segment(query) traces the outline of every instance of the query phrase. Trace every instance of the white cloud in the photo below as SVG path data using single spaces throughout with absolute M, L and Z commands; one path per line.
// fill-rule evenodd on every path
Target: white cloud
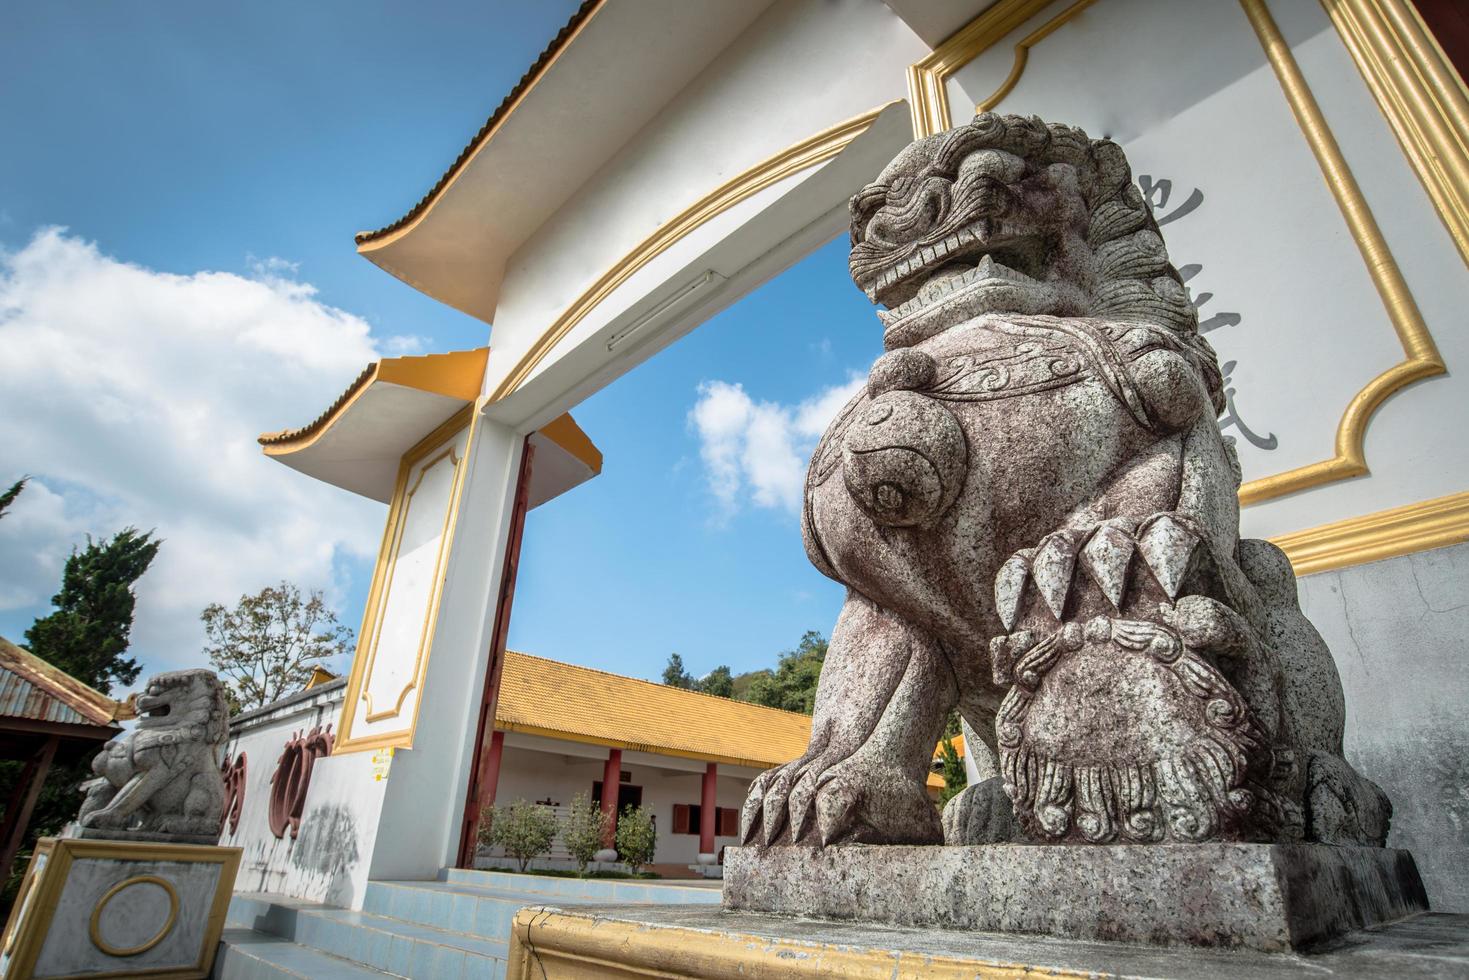
M 699 438 L 709 489 L 719 503 L 722 517 L 733 515 L 747 499 L 755 506 L 799 512 L 805 471 L 812 451 L 831 419 L 861 388 L 864 378 L 854 372 L 844 384 L 828 387 L 796 405 L 753 400 L 740 384 L 716 380 L 699 385 L 699 399 L 689 413 L 689 423 Z
M 140 586 L 132 652 L 148 671 L 199 664 L 202 638 L 197 616 L 209 601 L 229 601 L 283 579 L 325 589 L 334 603 L 342 601 L 342 564 L 371 559 L 380 535 L 382 506 L 320 483 L 265 458 L 254 440 L 258 433 L 304 423 L 319 413 L 380 350 L 403 348 L 403 339 L 373 337 L 366 321 L 316 300 L 314 287 L 289 278 L 295 267 L 279 259 L 252 260 L 256 279 L 208 270 L 185 276 L 159 272 L 106 257 L 92 244 L 54 228 L 41 231 L 20 251 L 0 253 L 0 351 L 4 352 L 4 411 L 0 413 L 0 483 L 29 472 L 34 479 L 0 522 L 0 609 L 45 611 L 65 558 L 87 535 L 106 536 L 128 525 L 155 530 L 166 542 Z

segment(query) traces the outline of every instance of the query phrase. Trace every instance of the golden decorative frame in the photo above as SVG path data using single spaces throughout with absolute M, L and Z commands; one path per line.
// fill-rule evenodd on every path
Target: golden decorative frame
M 1239 490 L 1240 501 L 1245 506 L 1308 488 L 1368 473 L 1363 446 L 1369 418 L 1387 397 L 1414 381 L 1446 371 L 1426 325 L 1355 180 L 1299 68 L 1262 0 L 1240 0 L 1293 113 L 1352 234 L 1404 351 L 1405 359 L 1372 379 L 1351 399 L 1338 424 L 1332 458 L 1247 482 Z M 951 127 L 946 79 L 1049 5 L 1051 0 L 1002 0 L 959 31 L 908 71 L 916 138 Z M 1092 0 L 1079 0 L 1021 40 L 1015 47 L 1015 62 L 1007 79 L 978 109 L 992 108 L 1015 87 L 1027 65 L 1029 49 L 1088 7 Z M 1380 0 L 1322 0 L 1328 4 L 1372 4 Z
M 1469 541 L 1469 491 L 1278 536 L 1270 540 L 1287 554 L 1298 576 L 1392 558 Z
M 436 579 L 443 564 L 451 514 L 449 507 L 459 475 L 460 458 L 455 453 L 453 444 L 419 466 L 416 479 L 404 496 L 403 508 L 396 526 L 393 551 L 388 563 L 388 577 L 383 589 L 384 605 L 391 589 L 402 537 L 414 498 L 427 473 L 441 462 L 448 459 L 450 467 L 450 500 L 446 502 L 445 525 L 441 532 L 434 565 Z M 366 708 L 364 716 L 367 722 L 372 723 L 395 716 L 401 711 L 404 699 L 417 687 L 418 665 L 422 663 L 425 647 L 432 634 L 430 623 L 426 621 L 420 635 L 413 676 L 397 695 L 392 708 L 374 710 L 372 690 L 364 690 L 362 696 Z M 371 644 L 369 665 L 364 678 L 364 689 L 370 677 L 380 639 L 383 617 L 378 616 Z M 431 605 L 435 594 L 431 592 Z
M 113 885 L 98 901 L 89 919 L 89 936 L 94 946 L 109 956 L 123 958 L 139 955 L 153 948 L 170 934 L 176 922 L 179 909 L 179 897 L 173 883 L 156 875 L 138 875 Z M 163 927 L 150 939 L 133 947 L 115 947 L 101 937 L 100 924 L 101 916 L 109 902 L 124 890 L 139 884 L 153 884 L 163 888 L 171 905 Z
M 1469 92 L 1411 3 L 1406 0 L 1320 0 L 1326 10 L 1465 261 L 1469 263 Z
M 1404 351 L 1405 359 L 1372 379 L 1349 403 L 1338 425 L 1333 458 L 1245 483 L 1240 490 L 1240 502 L 1246 505 L 1314 486 L 1369 473 L 1363 449 L 1367 426 L 1373 413 L 1390 395 L 1417 380 L 1446 372 L 1446 367 L 1369 208 L 1295 60 L 1263 0 L 1239 0 L 1277 76 L 1285 96 L 1351 232 Z
M 452 553 L 452 545 L 467 469 L 465 461 L 471 453 L 477 410 L 471 403 L 454 414 L 403 455 L 365 608 L 358 649 L 354 656 L 332 755 L 390 747 L 411 747 L 421 703 L 417 700 L 407 727 L 391 732 L 353 737 L 359 701 L 364 703 L 363 721 L 370 723 L 398 715 L 409 692 L 421 687 L 427 667 L 442 595 L 447 561 Z M 377 646 L 398 552 L 412 496 L 427 469 L 447 457 L 455 468 L 435 562 L 434 580 L 426 607 L 412 674 L 392 708 L 375 711 L 367 687 L 376 658 Z M 463 457 L 458 457 L 452 445 L 467 427 L 469 432 Z M 438 455 L 419 468 L 418 480 L 409 488 L 409 478 L 415 467 L 437 451 Z
M 11 956 L 7 975 L 18 978 L 31 976 L 48 935 L 72 865 L 77 859 L 139 861 L 220 865 L 220 871 L 201 942 L 199 959 L 188 967 L 127 969 L 71 975 L 53 980 L 106 980 L 110 978 L 175 978 L 179 980 L 205 980 L 210 974 L 224 926 L 242 852 L 242 848 L 107 840 L 42 838 L 37 842 L 0 944 Z M 96 940 L 96 921 L 102 905 L 121 888 L 156 876 L 134 877 L 109 889 L 100 899 L 91 916 L 94 943 L 107 955 L 123 956 L 140 955 L 171 932 L 174 916 L 162 935 L 142 949 L 112 952 Z M 178 907 L 177 894 L 165 883 L 172 896 L 175 915 Z M 17 922 L 17 909 L 28 912 L 22 921 Z M 24 900 L 34 892 L 30 905 Z

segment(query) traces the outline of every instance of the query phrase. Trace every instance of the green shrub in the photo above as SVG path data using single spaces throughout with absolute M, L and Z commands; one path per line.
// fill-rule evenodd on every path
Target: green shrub
M 620 859 L 629 865 L 635 876 L 642 866 L 652 862 L 656 846 L 656 831 L 651 813 L 645 808 L 628 805 L 618 821 L 616 833 L 616 846 Z
M 579 875 L 585 877 L 589 863 L 601 848 L 607 825 L 607 817 L 599 806 L 592 803 L 587 793 L 581 793 L 574 797 L 563 819 L 561 828 L 563 844 L 577 862 Z
M 531 859 L 549 852 L 558 828 L 555 817 L 549 809 L 520 799 L 507 807 L 495 806 L 486 808 L 482 815 L 479 834 L 480 843 L 490 846 L 499 846 L 518 861 L 520 871 L 524 872 Z

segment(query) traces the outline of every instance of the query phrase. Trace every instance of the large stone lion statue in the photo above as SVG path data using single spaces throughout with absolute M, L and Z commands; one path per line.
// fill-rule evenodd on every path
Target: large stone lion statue
M 82 784 L 85 797 L 77 819 L 84 835 L 142 836 L 151 839 L 195 839 L 212 843 L 218 838 L 225 794 L 219 755 L 228 734 L 229 707 L 221 680 L 210 670 L 196 669 L 163 673 L 153 677 L 135 701 L 140 720 L 134 730 L 108 743 L 94 758 L 91 769 L 99 777 Z
M 1219 365 L 1119 146 L 1069 127 L 986 113 L 960 128 L 912 143 L 851 201 L 851 276 L 880 309 L 886 352 L 819 442 L 806 479 L 802 528 L 809 560 L 849 589 L 820 677 L 809 747 L 799 759 L 756 778 L 743 811 L 744 840 L 757 844 L 1254 841 L 1300 840 L 1384 844 L 1391 809 L 1383 793 L 1343 761 L 1344 694 L 1329 650 L 1299 610 L 1290 562 L 1269 542 L 1239 539 L 1238 461 L 1215 421 L 1223 408 Z M 942 817 L 924 790 L 934 746 L 954 706 L 985 744 L 972 746 L 992 775 L 950 801 Z

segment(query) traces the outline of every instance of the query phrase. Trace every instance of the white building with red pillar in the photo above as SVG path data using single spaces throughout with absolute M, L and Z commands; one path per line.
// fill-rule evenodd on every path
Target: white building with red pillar
M 651 813 L 658 834 L 653 862 L 665 876 L 687 875 L 698 869 L 717 876 L 724 847 L 737 843 L 739 812 L 750 783 L 760 771 L 800 755 L 810 734 L 807 715 L 721 698 L 507 650 L 483 773 L 486 805 L 523 800 L 548 807 L 559 817 L 579 793 L 600 804 L 609 815 L 637 805 Z M 362 813 L 351 805 L 340 765 L 327 755 L 338 741 L 333 729 L 351 685 L 343 677 L 234 718 L 226 768 L 233 774 L 222 843 L 244 847 L 239 887 L 257 891 L 309 895 L 348 905 L 362 888 Z M 367 754 L 366 784 L 385 784 L 396 762 L 390 749 Z M 499 850 L 479 846 L 465 866 L 493 867 L 513 865 Z M 559 840 L 532 867 L 565 868 L 574 866 Z M 603 863 L 617 860 L 614 852 L 598 856 Z

